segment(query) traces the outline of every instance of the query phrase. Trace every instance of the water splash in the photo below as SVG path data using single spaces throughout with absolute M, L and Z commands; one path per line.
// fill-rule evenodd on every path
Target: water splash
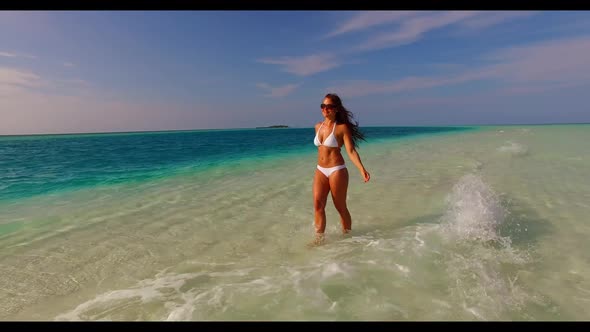
M 527 303 L 533 301 L 542 302 L 537 295 L 529 293 L 518 284 L 519 272 L 531 260 L 528 252 L 512 247 L 510 237 L 501 235 L 499 229 L 509 212 L 502 204 L 500 197 L 479 175 L 469 174 L 462 177 L 454 186 L 452 192 L 447 196 L 448 209 L 442 220 L 441 228 L 443 237 L 446 241 L 447 250 L 445 254 L 445 269 L 451 282 L 449 289 L 454 302 L 459 303 L 464 311 L 464 318 L 482 320 L 499 319 L 511 312 L 517 312 Z
M 447 202 L 448 208 L 445 214 L 442 218 L 444 233 L 455 240 L 462 241 L 480 241 L 484 242 L 493 241 L 498 241 L 509 242 L 509 238 L 503 238 L 498 235 L 497 230 L 499 226 L 504 220 L 507 212 L 502 205 L 499 196 L 483 181 L 481 177 L 473 174 L 469 174 L 462 177 L 454 186 L 452 191 L 447 197 Z

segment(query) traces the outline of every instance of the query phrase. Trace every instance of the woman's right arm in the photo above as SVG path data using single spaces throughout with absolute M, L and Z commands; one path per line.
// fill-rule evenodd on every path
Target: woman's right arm
M 352 136 L 350 130 L 348 126 L 344 126 L 344 133 L 343 137 L 345 146 L 350 159 L 356 166 L 359 170 L 363 178 L 364 182 L 368 182 L 370 178 L 370 175 L 363 165 L 359 155 L 355 148 L 352 140 Z

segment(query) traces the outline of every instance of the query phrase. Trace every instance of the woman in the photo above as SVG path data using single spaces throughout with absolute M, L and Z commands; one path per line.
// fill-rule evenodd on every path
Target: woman
M 311 245 L 318 245 L 323 242 L 326 223 L 325 207 L 328 193 L 331 192 L 332 199 L 336 209 L 340 215 L 343 234 L 350 233 L 352 220 L 346 203 L 349 175 L 340 149 L 344 144 L 350 159 L 358 169 L 365 183 L 369 181 L 370 175 L 364 167 L 356 150 L 359 138 L 364 140 L 364 135 L 358 130 L 358 123 L 352 123 L 353 114 L 344 107 L 340 98 L 335 94 L 327 94 L 324 99 L 321 108 L 324 121 L 315 124 L 315 133 L 314 143 L 318 148 L 318 162 L 313 183 L 313 194 L 315 217 L 315 238 Z

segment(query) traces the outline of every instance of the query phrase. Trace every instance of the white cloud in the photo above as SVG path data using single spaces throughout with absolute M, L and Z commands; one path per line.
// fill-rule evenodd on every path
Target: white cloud
M 296 89 L 298 88 L 300 84 L 289 84 L 282 86 L 277 87 L 273 87 L 266 83 L 257 83 L 256 86 L 268 92 L 265 96 L 270 97 L 284 97 L 290 94 Z
M 322 38 L 328 38 L 365 30 L 372 27 L 387 25 L 396 25 L 396 29 L 385 33 L 371 34 L 362 42 L 354 47 L 330 54 L 326 53 L 303 56 L 287 56 L 276 58 L 267 58 L 259 59 L 258 62 L 283 66 L 281 70 L 300 76 L 307 76 L 339 67 L 346 63 L 343 59 L 346 55 L 367 52 L 409 44 L 417 41 L 431 31 L 453 25 L 459 25 L 464 28 L 471 29 L 483 29 L 513 19 L 531 16 L 534 12 L 494 12 L 462 11 L 428 12 L 414 11 L 398 11 L 388 12 L 373 11 L 359 13 L 338 25 Z
M 442 77 L 418 77 L 414 76 L 406 77 L 402 79 L 394 81 L 371 81 L 365 80 L 353 81 L 349 81 L 348 84 L 328 88 L 328 90 L 336 92 L 347 96 L 354 97 L 363 96 L 373 94 L 396 93 L 456 84 L 476 80 L 489 78 L 493 76 L 487 70 L 469 72 L 457 75 Z
M 0 56 L 9 57 L 16 57 L 17 55 L 18 54 L 6 52 L 0 52 Z
M 14 86 L 31 88 L 41 86 L 43 82 L 39 76 L 31 72 L 22 70 L 4 67 L 0 67 L 0 86 L 5 86 L 7 85 Z
M 411 43 L 421 38 L 426 33 L 432 30 L 444 27 L 461 21 L 474 16 L 479 12 L 466 11 L 453 12 L 447 12 L 423 15 L 409 17 L 402 22 L 397 30 L 388 33 L 384 33 L 373 36 L 357 47 L 357 51 L 369 51 L 392 47 Z
M 16 53 L 12 52 L 6 52 L 0 51 L 0 56 L 7 57 L 22 57 L 26 58 L 35 59 L 38 57 L 32 55 Z
M 528 45 L 509 48 L 497 51 L 485 57 L 499 63 L 492 66 L 493 70 L 500 72 L 505 77 L 513 81 L 534 83 L 540 81 L 585 82 L 590 80 L 590 36 L 582 36 L 584 37 L 567 38 L 547 41 Z
M 330 90 L 349 96 L 362 96 L 376 94 L 397 93 L 443 86 L 481 80 L 495 80 L 504 84 L 502 90 L 507 93 L 519 94 L 532 93 L 540 93 L 548 90 L 590 84 L 590 36 L 555 40 L 522 46 L 508 48 L 494 52 L 483 58 L 493 62 L 469 69 L 442 76 L 414 77 L 407 77 L 393 81 L 349 81 L 346 85 L 331 87 Z
M 398 46 L 414 42 L 430 31 L 451 25 L 457 24 L 464 28 L 472 29 L 483 29 L 510 20 L 532 16 L 536 12 L 516 11 L 495 12 L 466 11 L 425 12 L 417 11 L 413 12 L 399 11 L 397 12 L 362 12 L 339 25 L 325 36 L 330 37 L 361 30 L 380 25 L 397 25 L 396 29 L 387 33 L 371 35 L 357 47 L 356 51 L 369 51 Z
M 42 87 L 46 92 L 53 91 L 53 94 L 72 95 L 78 95 L 86 93 L 91 89 L 91 83 L 85 80 L 77 79 L 49 79 L 42 77 L 37 74 L 27 70 L 5 67 L 0 67 L 0 96 L 4 96 L 13 95 L 23 91 L 39 91 Z
M 282 66 L 282 71 L 288 72 L 300 76 L 307 76 L 332 69 L 341 65 L 342 64 L 333 54 L 313 54 L 315 55 L 301 56 L 297 57 L 291 56 L 287 56 L 276 58 L 267 58 L 259 59 L 258 62 L 269 64 L 273 64 Z
M 375 26 L 395 23 L 407 17 L 411 17 L 418 12 L 400 11 L 371 11 L 369 12 L 362 12 L 354 16 L 348 20 L 342 23 L 333 30 L 324 36 L 324 38 L 331 38 L 342 34 L 364 30 Z
M 499 12 L 489 11 L 491 12 L 486 12 L 473 18 L 461 22 L 461 25 L 473 29 L 480 29 L 485 28 L 502 23 L 503 22 L 519 18 L 524 18 L 532 16 L 536 14 L 535 12 L 523 11 L 513 11 Z

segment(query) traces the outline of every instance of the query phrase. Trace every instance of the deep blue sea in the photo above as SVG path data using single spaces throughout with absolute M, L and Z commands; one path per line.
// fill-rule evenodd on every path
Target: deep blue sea
M 257 129 L 182 131 L 127 133 L 14 136 L 0 137 L 0 200 L 23 198 L 56 191 L 165 177 L 180 172 L 190 172 L 209 169 L 224 164 L 251 159 L 278 156 L 282 154 L 315 151 L 312 141 L 314 134 L 314 128 L 265 128 Z M 361 141 L 360 145 L 379 141 L 423 134 L 443 133 L 468 129 L 463 127 L 368 127 L 362 129 L 366 136 L 367 142 Z

